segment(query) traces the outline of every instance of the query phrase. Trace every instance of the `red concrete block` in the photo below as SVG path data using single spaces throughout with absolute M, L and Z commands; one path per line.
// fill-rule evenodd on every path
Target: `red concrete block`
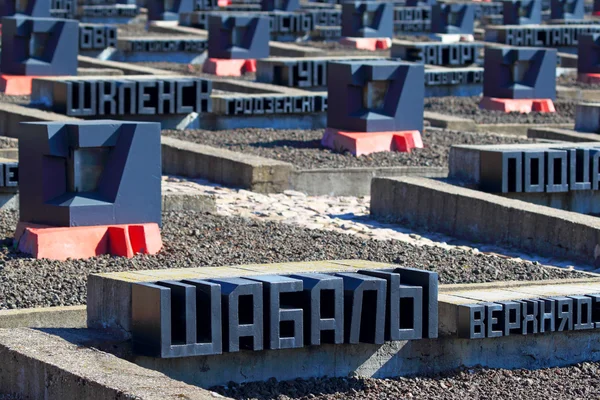
M 34 76 L 26 76 L 6 75 L 2 74 L 0 77 L 0 91 L 8 95 L 14 96 L 25 95 L 31 95 L 32 87 L 32 79 L 37 78 Z
M 59 260 L 88 258 L 104 254 L 108 254 L 132 258 L 136 253 L 155 254 L 162 248 L 162 243 L 159 226 L 155 223 L 128 225 L 115 225 L 72 227 L 54 227 L 23 223 L 19 223 L 14 238 L 19 250 L 36 258 L 45 258 Z
M 578 76 L 577 81 L 588 84 L 599 84 L 600 82 L 600 74 L 598 73 L 579 73 Z
M 533 111 L 536 112 L 541 112 L 545 113 L 556 112 L 552 99 L 503 99 L 499 98 L 483 97 L 479 105 L 483 109 L 497 111 L 510 112 L 529 113 Z
M 422 138 L 419 131 L 365 132 L 345 132 L 330 128 L 326 128 L 321 142 L 323 146 L 338 151 L 348 151 L 356 156 L 365 155 L 377 152 L 388 151 L 409 152 L 414 148 L 423 148 Z
M 388 50 L 391 46 L 391 38 L 361 38 L 345 37 L 340 39 L 339 43 L 343 45 L 349 46 L 361 50 L 367 50 L 371 51 L 380 50 Z
M 252 59 L 245 60 L 243 59 L 224 59 L 208 58 L 203 65 L 202 72 L 212 74 L 219 76 L 240 76 L 248 72 L 256 72 L 256 60 Z
M 224 7 L 228 6 L 232 4 L 232 1 L 230 0 L 218 0 L 218 3 L 217 3 L 219 7 Z

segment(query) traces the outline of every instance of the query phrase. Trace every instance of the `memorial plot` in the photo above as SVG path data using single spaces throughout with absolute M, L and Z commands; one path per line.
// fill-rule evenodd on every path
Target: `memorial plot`
M 340 151 L 348 151 L 355 155 L 367 154 L 380 151 L 410 151 L 414 147 L 422 147 L 420 132 L 423 126 L 424 70 L 423 65 L 383 60 L 365 61 L 332 62 L 328 66 L 328 103 L 327 126 L 322 141 L 323 146 Z
M 590 35 L 581 35 L 579 38 L 577 63 L 578 81 L 591 84 L 600 83 L 600 34 L 594 34 Z
M 160 125 L 156 123 L 105 121 L 50 123 L 42 122 L 21 124 L 23 130 L 19 136 L 19 211 L 20 221 L 14 238 L 19 250 L 39 258 L 65 259 L 70 258 L 84 258 L 107 253 L 131 257 L 138 252 L 153 254 L 161 249 L 159 226 L 161 219 L 161 174 Z
M 450 3 L 446 4 L 438 4 L 432 5 L 431 32 L 435 34 L 439 34 L 442 41 L 473 40 L 474 18 L 474 8 L 473 4 Z
M 131 329 L 134 351 L 139 354 L 155 357 L 166 358 L 212 355 L 249 349 L 254 351 L 287 349 L 327 343 L 378 343 L 396 340 L 414 340 L 437 337 L 437 273 L 407 268 L 397 268 L 384 270 L 364 270 L 356 272 L 326 273 L 300 273 L 287 276 L 277 275 L 247 276 L 231 278 L 194 279 L 146 283 L 134 283 L 131 288 Z
M 504 25 L 536 25 L 541 23 L 542 18 L 541 14 L 542 8 L 541 0 L 509 0 L 507 1 L 503 1 L 503 21 Z
M 209 20 L 208 58 L 203 66 L 203 71 L 221 76 L 239 76 L 246 72 L 256 72 L 256 59 L 269 57 L 269 21 L 267 17 L 263 16 L 248 17 L 240 15 L 210 15 Z
M 480 107 L 485 109 L 512 112 L 528 113 L 532 111 L 543 112 L 555 112 L 553 101 L 556 97 L 556 50 L 550 49 L 495 47 L 485 49 L 483 96 Z
M 31 80 L 36 76 L 42 76 L 77 75 L 78 25 L 77 21 L 48 18 L 6 17 L 2 19 L 2 41 L 0 89 L 9 95 L 22 95 L 31 93 Z
M 391 45 L 391 38 L 394 32 L 393 11 L 392 3 L 373 2 L 367 1 L 342 2 L 342 37 L 340 43 L 359 49 L 366 50 L 388 49 Z

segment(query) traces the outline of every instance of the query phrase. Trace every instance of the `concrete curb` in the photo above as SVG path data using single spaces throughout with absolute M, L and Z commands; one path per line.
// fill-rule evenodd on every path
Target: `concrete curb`
M 183 176 L 193 178 L 204 178 L 216 183 L 243 188 L 262 193 L 279 192 L 288 189 L 289 177 L 293 168 L 292 164 L 255 156 L 243 154 L 171 138 L 164 137 L 160 140 L 162 144 L 162 162 L 164 174 Z
M 0 393 L 16 394 L 25 398 L 53 400 L 78 399 L 94 400 L 125 399 L 163 400 L 168 399 L 211 399 L 223 397 L 209 391 L 174 380 L 160 373 L 140 367 L 110 354 L 86 347 L 81 336 L 67 330 L 56 330 L 51 334 L 25 328 L 0 330 L 0 358 L 4 360 L 0 377 Z M 106 340 L 106 337 L 88 331 L 85 340 Z
M 600 134 L 578 132 L 571 129 L 563 129 L 544 127 L 536 127 L 532 128 L 528 128 L 527 135 L 530 138 L 554 140 L 558 140 L 568 142 L 600 142 Z
M 424 114 L 424 120 L 429 122 L 432 127 L 479 133 L 496 133 L 523 136 L 527 136 L 528 129 L 531 129 L 531 124 L 478 124 L 472 119 L 453 116 L 435 112 L 426 112 Z M 573 124 L 552 124 L 550 125 L 537 125 L 550 128 L 571 128 Z
M 373 178 L 371 189 L 371 215 L 377 218 L 385 218 L 456 237 L 478 242 L 506 245 L 522 250 L 546 256 L 556 257 L 596 265 L 600 265 L 600 219 L 580 214 L 532 204 L 523 201 L 506 198 L 429 179 L 412 177 L 400 177 L 398 178 Z
M 29 328 L 83 328 L 87 326 L 86 306 L 59 306 L 57 307 L 31 308 L 26 309 L 4 310 L 0 310 L 0 329 L 28 327 Z

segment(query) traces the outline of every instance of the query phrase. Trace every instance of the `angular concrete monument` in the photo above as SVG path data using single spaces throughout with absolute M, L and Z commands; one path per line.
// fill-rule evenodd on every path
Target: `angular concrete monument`
M 422 148 L 421 132 L 423 128 L 424 78 L 424 65 L 396 61 L 380 60 L 356 61 L 332 62 L 328 64 L 328 95 L 327 126 L 322 141 L 323 146 L 340 151 L 348 151 L 357 156 L 382 151 L 410 151 L 414 148 Z
M 159 228 L 161 221 L 161 170 L 160 125 L 156 123 L 130 122 L 101 120 L 62 123 L 58 122 L 43 122 L 23 123 L 19 137 L 20 193 L 19 200 L 20 220 L 14 237 L 19 249 L 37 258 L 65 259 L 70 258 L 84 258 L 107 253 L 130 257 L 138 253 L 155 254 L 162 247 Z
M 391 39 L 394 33 L 393 8 L 392 3 L 388 3 L 371 1 L 355 1 L 342 3 L 342 38 L 339 43 L 360 49 L 373 51 L 378 49 L 382 50 L 389 49 L 391 45 Z
M 239 76 L 247 72 L 256 72 L 256 59 L 269 57 L 269 18 L 265 16 L 249 16 L 238 14 L 225 14 L 223 15 L 209 15 L 209 21 L 208 58 L 203 66 L 203 72 L 214 74 L 220 76 Z
M 77 63 L 78 41 L 79 34 L 77 21 L 51 18 L 5 17 L 2 21 L 2 48 L 0 70 L 2 74 L 0 78 L 0 90 L 10 95 L 26 95 L 31 94 L 31 80 L 37 76 L 77 75 Z
M 484 59 L 484 73 L 483 96 L 480 107 L 485 109 L 498 111 L 528 113 L 533 111 L 542 112 L 555 112 L 553 101 L 556 96 L 556 77 L 557 54 L 556 49 L 502 47 L 486 48 Z

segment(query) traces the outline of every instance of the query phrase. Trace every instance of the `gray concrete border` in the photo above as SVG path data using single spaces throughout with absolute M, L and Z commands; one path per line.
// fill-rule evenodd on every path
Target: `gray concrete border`
M 376 176 L 413 176 L 446 177 L 447 169 L 439 167 L 403 167 L 339 168 L 306 170 L 295 168 L 292 164 L 270 159 L 188 142 L 172 138 L 162 137 L 163 174 L 178 175 L 190 178 L 202 178 L 224 185 L 242 188 L 262 193 L 282 192 L 287 189 L 300 191 L 313 195 L 364 196 L 370 194 L 370 180 Z
M 174 380 L 158 372 L 143 368 L 110 354 L 86 346 L 91 341 L 105 341 L 111 339 L 98 333 L 87 331 L 84 336 L 81 332 L 65 330 L 55 330 L 50 333 L 24 328 L 18 329 L 0 329 L 0 357 L 3 361 L 0 377 L 0 394 L 14 394 L 29 399 L 62 400 L 70 399 L 103 400 L 141 399 L 148 400 L 185 399 L 214 399 L 223 397 L 209 391 Z
M 600 142 L 600 134 L 579 132 L 572 129 L 564 129 L 545 127 L 534 127 L 528 129 L 527 134 L 528 138 L 555 140 L 569 142 Z
M 384 218 L 428 230 L 445 233 L 451 236 L 477 242 L 508 246 L 536 254 L 576 261 L 589 265 L 600 266 L 600 218 L 551 208 L 513 199 L 506 198 L 425 178 L 409 177 L 373 178 L 371 189 L 371 215 L 377 218 Z
M 82 328 L 87 327 L 87 321 L 86 306 L 81 305 L 77 306 L 64 306 L 7 310 L 0 310 L 0 329 L 17 328 L 27 327 L 28 328 Z

